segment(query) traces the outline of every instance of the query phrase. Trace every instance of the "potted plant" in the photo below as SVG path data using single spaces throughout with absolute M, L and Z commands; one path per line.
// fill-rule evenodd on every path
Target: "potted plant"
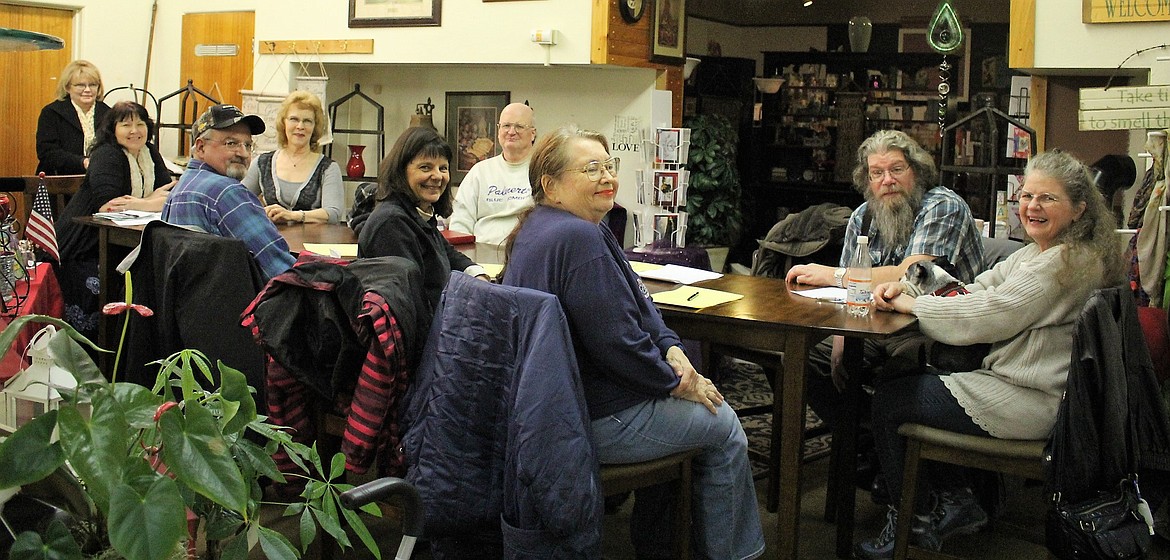
M 720 246 L 727 247 L 736 244 L 741 233 L 743 217 L 741 205 L 741 190 L 736 161 L 738 135 L 734 126 L 725 116 L 716 114 L 704 114 L 688 118 L 683 125 L 691 130 L 687 167 L 690 173 L 687 195 L 687 245 Z
M 207 539 L 209 557 L 246 559 L 249 549 L 258 544 L 268 559 L 299 558 L 321 527 L 344 548 L 350 545 L 343 523 L 379 558 L 378 547 L 356 512 L 340 507 L 339 494 L 353 486 L 335 481 L 344 473 L 344 456 L 338 453 L 326 467 L 315 448 L 294 443 L 288 433 L 259 416 L 244 374 L 220 362 L 216 366 L 220 381 L 212 390 L 212 367 L 205 355 L 193 350 L 183 350 L 161 361 L 154 388 L 104 378 L 81 345 L 95 346 L 66 323 L 51 317 L 31 315 L 16 318 L 0 335 L 0 348 L 8 349 L 20 328 L 30 321 L 54 324 L 59 330 L 48 345 L 58 366 L 68 370 L 78 381 L 77 391 L 65 391 L 59 408 L 32 419 L 0 444 L 0 489 L 31 484 L 64 471 L 76 473 L 90 511 L 75 512 L 69 527 L 55 521 L 43 535 L 28 531 L 17 536 L 9 558 L 83 558 L 97 550 L 111 549 L 127 560 L 153 560 L 194 555 L 183 548 L 196 527 Z M 300 551 L 283 535 L 260 524 L 261 478 L 285 482 L 270 455 L 282 446 L 306 473 L 312 473 L 299 502 L 288 506 L 284 515 L 300 515 Z M 148 308 L 122 303 L 106 306 L 109 311 L 150 313 Z M 378 516 L 378 509 L 371 505 L 362 510 Z

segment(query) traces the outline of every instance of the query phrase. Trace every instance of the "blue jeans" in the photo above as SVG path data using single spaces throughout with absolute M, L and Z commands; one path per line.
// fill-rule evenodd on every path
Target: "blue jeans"
M 615 464 L 640 462 L 692 449 L 703 450 L 693 461 L 692 518 L 693 549 L 697 557 L 722 560 L 755 558 L 763 552 L 764 544 L 755 489 L 747 453 L 747 440 L 736 414 L 727 404 L 720 405 L 715 416 L 700 404 L 680 399 L 668 398 L 648 401 L 592 422 L 593 437 L 601 464 Z M 631 535 L 638 555 L 653 551 L 671 551 L 669 527 L 663 527 L 663 520 L 672 517 L 662 509 L 663 503 L 637 505 L 651 494 L 638 492 L 636 499 Z
M 972 420 L 946 387 L 939 375 L 920 374 L 886 381 L 876 386 L 871 413 L 875 446 L 881 469 L 892 499 L 896 501 L 900 499 L 906 449 L 906 439 L 896 432 L 902 423 L 915 423 L 959 433 L 986 437 L 990 435 Z M 917 513 L 925 513 L 929 507 L 929 495 L 934 481 L 953 481 L 966 478 L 966 470 L 952 465 L 928 462 L 920 475 L 916 509 Z

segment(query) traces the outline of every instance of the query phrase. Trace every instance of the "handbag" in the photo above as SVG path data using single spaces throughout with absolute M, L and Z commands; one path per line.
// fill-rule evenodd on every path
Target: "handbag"
M 1061 502 L 1059 494 L 1054 495 L 1054 504 L 1048 511 L 1045 524 L 1046 544 L 1051 553 L 1062 560 L 1125 560 L 1145 558 L 1150 546 L 1153 533 L 1153 520 L 1148 504 L 1141 497 L 1136 475 L 1119 482 L 1117 490 L 1099 492 L 1097 496 L 1077 503 Z

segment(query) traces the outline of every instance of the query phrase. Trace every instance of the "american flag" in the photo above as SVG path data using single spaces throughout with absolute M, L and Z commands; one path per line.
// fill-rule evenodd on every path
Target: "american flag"
M 55 260 L 60 260 L 57 242 L 53 222 L 52 210 L 47 190 L 43 181 L 38 186 L 25 232 L 25 237 L 38 245 Z

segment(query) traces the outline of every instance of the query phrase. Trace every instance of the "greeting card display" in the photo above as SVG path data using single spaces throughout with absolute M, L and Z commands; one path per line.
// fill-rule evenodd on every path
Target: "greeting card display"
M 643 169 L 635 170 L 637 199 L 638 203 L 644 205 L 643 210 L 633 213 L 636 250 L 661 249 L 684 247 L 687 216 L 685 210 L 689 172 L 683 167 L 687 162 L 690 143 L 690 128 L 656 128 L 643 141 Z

